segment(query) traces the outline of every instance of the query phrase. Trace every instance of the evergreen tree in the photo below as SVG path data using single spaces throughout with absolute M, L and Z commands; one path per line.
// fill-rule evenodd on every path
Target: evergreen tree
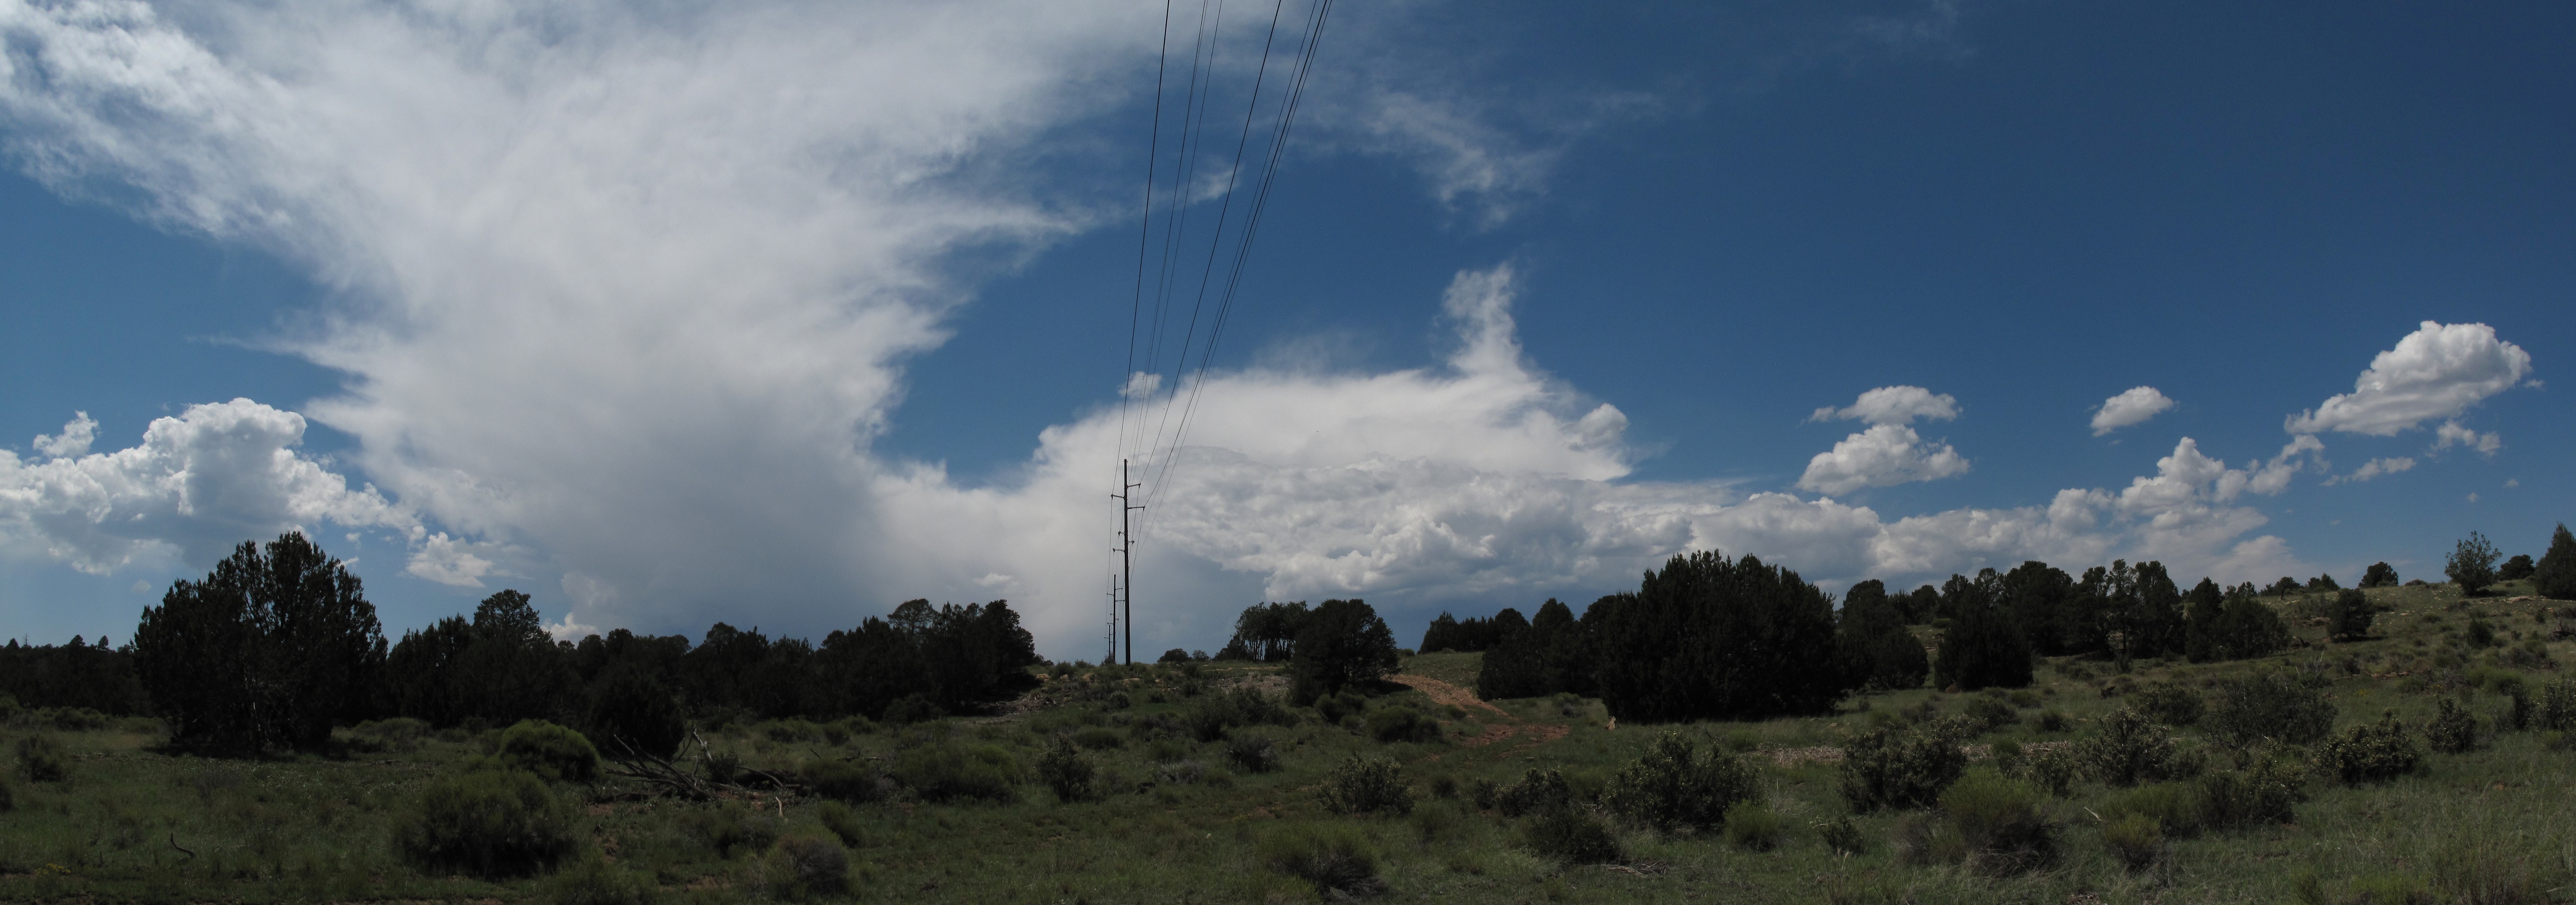
M 176 581 L 158 606 L 144 610 L 133 641 L 138 677 L 173 730 L 174 744 L 234 752 L 271 747 L 313 748 L 328 740 L 331 726 L 371 716 L 387 651 L 377 618 L 358 578 L 299 533 L 288 533 L 264 546 L 246 541 L 201 581 Z
M 1429 624 L 1419 648 L 1420 653 L 1431 653 L 1461 649 L 1458 634 L 1459 623 L 1449 612 L 1443 611 Z
M 1852 686 L 1834 655 L 1833 600 L 1792 571 L 1767 565 L 1750 556 L 1731 560 L 1714 550 L 1673 557 L 1660 572 L 1648 572 L 1637 593 L 1602 598 L 1585 615 L 1601 697 L 1614 717 L 1651 722 L 1697 719 L 1743 719 L 1826 712 Z
M 2532 577 L 2536 570 L 2536 566 L 2532 558 L 2527 554 L 2516 554 L 2508 559 L 2498 568 L 2497 576 L 2500 581 L 2514 581 Z
M 1946 584 L 1944 598 L 1954 612 L 1949 628 L 1943 632 L 1934 664 L 1934 685 L 1974 691 L 1989 687 L 2027 687 L 2032 680 L 2032 651 L 2025 633 L 2015 624 L 2011 611 L 1996 600 L 2000 580 L 1969 581 L 1954 575 L 1950 583 L 1959 586 L 1955 597 Z M 1993 569 L 1981 570 L 1981 580 L 1993 575 Z
M 1906 627 L 1900 610 L 1878 579 L 1859 582 L 1846 592 L 1836 623 L 1836 649 L 1847 680 L 1853 684 L 1883 690 L 1918 688 L 1923 684 L 1930 667 L 1924 648 Z
M 2501 554 L 2481 533 L 2472 531 L 2469 537 L 2460 541 L 2446 562 L 2445 574 L 2460 587 L 2464 595 L 2476 595 L 2497 580 L 2494 565 Z
M 2535 566 L 2533 577 L 2536 593 L 2547 598 L 2563 600 L 2576 600 L 2576 536 L 2572 536 L 2564 523 L 2557 525 L 2545 553 Z
M 1296 642 L 1289 669 L 1292 679 L 1291 700 L 1302 706 L 1349 688 L 1377 681 L 1394 671 L 1400 663 L 1390 629 L 1372 608 L 1359 599 L 1326 601 L 1309 612 Z
M 1475 689 L 1480 699 L 1534 697 L 1566 692 L 1590 695 L 1592 686 L 1583 629 L 1565 604 L 1550 598 L 1538 608 L 1528 627 L 1487 651 L 1481 661 Z
M 2206 577 L 2185 596 L 2186 622 L 2186 657 L 2193 662 L 2209 662 L 2225 658 L 2218 653 L 2220 645 L 2220 627 L 2226 603 L 2226 593 L 2213 581 Z
M 2076 592 L 2076 580 L 2064 571 L 2035 560 L 2027 561 L 2002 577 L 2001 593 L 2003 605 L 2012 612 L 2033 649 L 2046 655 L 2060 655 L 2073 652 L 2070 635 L 2071 602 Z
M 2360 588 L 2393 587 L 2399 584 L 2398 573 L 2385 561 L 2374 564 L 2368 568 L 2360 584 Z

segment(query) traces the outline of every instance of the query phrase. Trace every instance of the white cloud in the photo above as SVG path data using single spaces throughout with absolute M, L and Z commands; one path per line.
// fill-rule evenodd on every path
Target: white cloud
M 656 6 L 650 18 L 623 7 L 269 3 L 160 14 L 140 3 L 46 7 L 0 0 L 0 117 L 15 158 L 59 191 L 125 201 L 166 227 L 264 247 L 303 265 L 345 299 L 285 347 L 350 375 L 348 389 L 305 413 L 358 439 L 355 463 L 400 504 L 295 454 L 303 417 L 240 399 L 158 422 L 136 449 L 29 464 L 0 452 L 0 535 L 8 546 L 103 571 L 163 547 L 202 562 L 238 540 L 321 521 L 398 530 L 414 543 L 412 575 L 462 584 L 545 567 L 570 601 L 557 636 L 603 626 L 690 630 L 715 617 L 803 633 L 843 626 L 904 597 L 983 599 L 998 575 L 1051 652 L 1093 649 L 1114 509 L 1104 502 L 1120 447 L 1114 404 L 1047 430 L 1014 480 L 964 488 L 932 465 L 886 461 L 871 449 L 901 395 L 903 361 L 944 341 L 947 311 L 965 294 L 943 263 L 976 248 L 1028 249 L 1115 215 L 1117 203 L 1032 189 L 1030 168 L 1083 143 L 1051 139 L 1128 99 L 1152 58 L 1156 9 L 1042 2 Z M 2112 554 L 2159 555 L 2187 572 L 2247 549 L 2261 516 L 2216 504 L 2287 469 L 2224 470 L 2153 513 L 2100 490 L 2068 490 L 2046 507 L 1945 512 L 1887 522 L 1871 509 L 1705 482 L 1632 484 L 1624 415 L 1524 362 L 1510 316 L 1510 271 L 1462 274 L 1443 303 L 1460 342 L 1440 366 L 1389 372 L 1257 368 L 1211 375 L 1186 449 L 1163 464 L 1142 529 L 1153 582 L 1138 590 L 1141 644 L 1202 643 L 1252 595 L 1369 594 L 1401 604 L 1488 593 L 1519 597 L 1614 589 L 1685 548 L 1759 554 L 1825 580 L 1923 573 L 2038 557 L 2075 565 Z M 1390 81 L 1387 96 L 1342 109 L 1397 112 L 1387 145 L 1418 148 L 1453 203 L 1490 217 L 1528 198 L 1562 133 L 1523 143 L 1484 132 L 1490 107 L 1405 105 L 1444 93 Z M 1956 400 L 1913 387 L 1880 387 L 1843 412 L 1911 451 L 1915 476 L 1965 470 L 1955 451 L 1914 437 L 1912 420 L 1956 418 Z
M 2152 386 L 2141 386 L 2132 388 L 2105 400 L 2096 411 L 2090 423 L 2094 436 L 2103 436 L 2116 429 L 2141 423 L 2173 407 L 2175 403 Z
M 2493 432 L 2481 434 L 2474 430 L 2464 427 L 2455 421 L 2447 421 L 2436 429 L 2437 439 L 2431 450 L 2438 452 L 2454 446 L 2464 446 L 2491 458 L 2501 447 L 2500 435 Z
M 2327 485 L 2366 482 L 2378 477 L 2410 470 L 2418 463 L 2412 457 L 2395 457 L 2370 460 L 2350 474 L 2333 477 L 2322 483 Z
M 300 415 L 238 398 L 232 402 L 191 406 L 181 416 L 153 420 L 138 447 L 27 463 L 0 449 L 0 548 L 64 562 L 86 572 L 103 575 L 141 559 L 181 555 L 194 563 L 219 558 L 236 543 L 327 522 L 349 527 L 413 528 L 414 519 L 370 488 L 351 490 L 343 478 L 297 452 L 307 423 Z M 51 451 L 70 450 L 58 442 Z
M 98 424 L 84 412 L 76 412 L 73 420 L 66 423 L 61 433 L 56 435 L 36 435 L 31 446 L 38 453 L 50 459 L 76 458 L 85 454 L 95 440 Z
M 1810 416 L 1809 421 L 1859 420 L 1874 426 L 1908 424 L 1917 418 L 1928 420 L 1952 420 L 1959 414 L 1956 399 L 1948 394 L 1935 394 L 1924 388 L 1901 385 L 1877 388 L 1861 393 L 1854 405 L 1840 409 L 1829 407 L 1819 408 Z
M 2513 387 L 2530 372 L 2531 356 L 2517 345 L 2499 340 L 2492 328 L 2484 324 L 2441 324 L 2427 320 L 2390 350 L 2379 353 L 2356 381 L 2354 392 L 2331 397 L 2316 409 L 2290 416 L 2285 428 L 2296 435 L 2332 431 L 2387 436 L 2418 427 L 2423 421 L 2453 418 L 2488 397 Z
M 1970 462 L 1947 443 L 1924 441 L 1912 428 L 1899 424 L 1878 424 L 1848 436 L 1830 450 L 1813 456 L 1797 484 L 1799 488 L 1825 494 L 1841 494 L 1864 488 L 1934 480 L 1961 475 L 1970 470 Z

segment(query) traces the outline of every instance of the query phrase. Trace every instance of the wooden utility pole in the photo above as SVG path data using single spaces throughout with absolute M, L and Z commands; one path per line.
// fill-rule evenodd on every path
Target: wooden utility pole
M 1133 665 L 1132 560 L 1133 541 L 1131 536 L 1129 514 L 1146 507 L 1130 503 L 1130 492 L 1142 485 L 1128 482 L 1128 460 L 1121 458 L 1121 492 L 1112 496 L 1122 504 L 1120 533 L 1123 582 L 1118 591 L 1124 594 L 1125 607 L 1123 617 L 1125 631 L 1126 663 Z

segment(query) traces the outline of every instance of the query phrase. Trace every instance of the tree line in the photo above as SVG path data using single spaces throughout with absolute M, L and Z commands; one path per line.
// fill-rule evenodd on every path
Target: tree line
M 621 629 L 571 642 L 551 639 L 526 593 L 506 589 L 480 602 L 471 616 L 452 616 L 388 643 L 359 578 L 301 534 L 290 533 L 264 545 L 245 542 L 202 579 L 176 581 L 157 606 L 145 608 L 130 644 L 0 648 L 0 691 L 35 706 L 79 707 L 163 717 L 177 747 L 220 752 L 309 749 L 326 744 L 333 727 L 389 717 L 411 717 L 438 727 L 508 724 L 538 718 L 580 728 L 603 746 L 666 754 L 678 746 L 686 718 L 916 719 L 979 708 L 1018 695 L 1039 681 L 1026 667 L 1041 663 L 1032 637 L 1005 601 L 960 605 L 914 600 L 813 643 L 715 623 L 695 645 L 682 635 L 652 636 Z
M 2030 684 L 2036 656 L 2088 656 L 2125 663 L 2135 658 L 2180 658 L 2203 662 L 2259 657 L 2289 647 L 2293 635 L 2263 595 L 2324 594 L 2330 634 L 2344 639 L 2367 634 L 2375 611 L 2365 595 L 2322 574 L 2303 583 L 2286 577 L 2261 590 L 2249 582 L 2227 587 L 2205 577 L 2185 591 L 2162 563 L 2117 561 L 2073 574 L 2038 560 L 1896 592 L 1877 579 L 1856 583 L 1838 601 L 1785 568 L 1710 551 L 1674 557 L 1659 570 L 1646 572 L 1637 591 L 1600 597 L 1577 617 L 1569 606 L 1551 598 L 1527 619 L 1515 609 L 1463 620 L 1444 612 L 1427 629 L 1420 650 L 1483 652 L 1476 690 L 1485 699 L 1569 693 L 1599 696 L 1614 716 L 1641 720 L 1743 719 L 1826 712 L 1842 696 L 1861 689 L 2021 687 Z M 2480 536 L 2464 542 L 2445 571 L 2469 593 L 2500 580 L 2532 579 L 2541 595 L 2576 600 L 2576 541 L 2561 524 L 2540 560 L 2520 557 L 2496 568 L 2497 554 Z M 2362 587 L 2395 586 L 2399 576 L 2384 561 L 2368 568 Z M 1929 650 L 1911 626 L 1932 625 Z

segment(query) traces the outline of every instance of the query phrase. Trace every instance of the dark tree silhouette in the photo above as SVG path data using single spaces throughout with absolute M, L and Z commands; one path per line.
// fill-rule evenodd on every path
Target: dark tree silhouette
M 2469 537 L 2460 541 L 2446 561 L 2445 574 L 2468 595 L 2476 595 L 2497 581 L 2494 565 L 2501 553 L 2480 533 L 2472 531 Z
M 1713 550 L 1673 557 L 1660 571 L 1647 573 L 1637 594 L 1601 598 L 1583 616 L 1591 635 L 1594 667 L 1602 699 L 1614 717 L 1650 722 L 1696 719 L 1743 719 L 1826 712 L 1853 686 L 1834 655 L 1833 600 L 1794 572 L 1765 564 L 1752 556 L 1732 560 Z
M 1292 678 L 1291 701 L 1302 706 L 1348 688 L 1376 681 L 1393 672 L 1400 663 L 1392 635 L 1384 621 L 1362 600 L 1327 600 L 1308 613 L 1297 637 L 1289 669 Z
M 2576 599 L 2576 536 L 2572 536 L 2564 523 L 2557 525 L 2546 551 L 2534 568 L 2535 592 L 2547 598 L 2565 600 Z
M 1846 593 L 1836 621 L 1836 651 L 1848 682 L 1880 690 L 1917 688 L 1923 684 L 1930 666 L 1923 646 L 1906 627 L 1903 616 L 1881 581 L 1873 579 L 1854 584 Z
M 1954 614 L 1949 628 L 1943 631 L 1934 663 L 1934 685 L 1972 691 L 1989 687 L 2025 687 L 2032 679 L 2032 652 L 2027 637 L 2015 622 L 2012 611 L 1998 601 L 2003 583 L 1992 569 L 1984 569 L 1974 581 L 1955 575 L 1944 587 L 1944 599 Z
M 365 717 L 372 709 L 387 650 L 374 609 L 364 598 L 360 580 L 299 533 L 289 533 L 264 546 L 245 542 L 201 581 L 175 581 L 159 606 L 145 609 L 133 639 L 137 673 L 157 709 L 171 724 L 176 745 L 242 753 L 273 747 L 314 748 L 327 741 L 332 725 Z

